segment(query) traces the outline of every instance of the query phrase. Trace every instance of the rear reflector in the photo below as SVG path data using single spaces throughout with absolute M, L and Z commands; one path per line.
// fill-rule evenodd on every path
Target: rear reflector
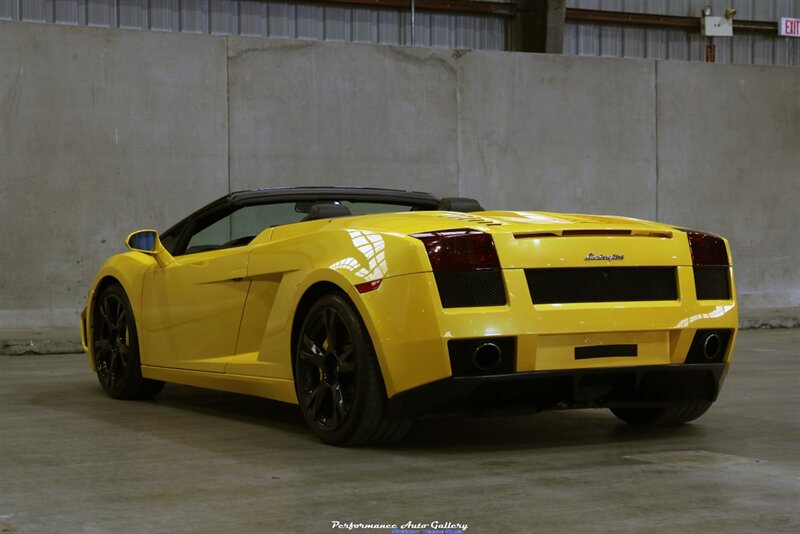
M 355 285 L 355 287 L 360 294 L 363 294 L 377 289 L 381 286 L 382 280 L 377 280 L 373 281 L 367 282 Z

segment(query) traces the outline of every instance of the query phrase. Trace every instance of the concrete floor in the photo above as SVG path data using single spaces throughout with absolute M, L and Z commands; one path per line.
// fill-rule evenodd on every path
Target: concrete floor
M 606 410 L 574 411 L 505 418 L 454 418 L 420 421 L 405 440 L 388 448 L 342 449 L 321 445 L 310 436 L 296 408 L 258 399 L 170 385 L 154 402 L 117 402 L 104 396 L 81 355 L 0 357 L 0 532 L 387 532 L 391 529 L 332 530 L 332 523 L 467 523 L 469 532 L 800 532 L 800 330 L 749 330 L 741 333 L 732 368 L 718 403 L 699 421 L 679 428 L 637 430 L 621 424 Z

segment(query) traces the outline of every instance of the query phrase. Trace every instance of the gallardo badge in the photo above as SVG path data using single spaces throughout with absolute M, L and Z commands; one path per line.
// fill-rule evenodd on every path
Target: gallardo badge
M 624 255 L 620 254 L 616 254 L 606 255 L 602 254 L 596 255 L 591 251 L 584 259 L 584 261 L 611 261 L 624 260 Z

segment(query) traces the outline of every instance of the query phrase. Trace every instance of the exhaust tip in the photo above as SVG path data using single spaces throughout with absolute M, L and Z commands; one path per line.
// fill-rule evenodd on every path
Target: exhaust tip
M 706 359 L 710 361 L 716 360 L 719 356 L 722 349 L 722 343 L 720 337 L 715 333 L 709 333 L 703 341 L 703 354 Z
M 731 338 L 734 332 L 733 330 L 721 329 L 698 329 L 695 334 L 685 360 L 685 363 L 692 364 L 709 364 L 724 363 L 724 359 L 730 346 Z
M 488 372 L 493 370 L 499 366 L 503 360 L 503 353 L 499 346 L 494 343 L 488 342 L 480 345 L 473 350 L 470 360 L 471 365 L 476 369 L 483 372 Z
M 448 340 L 448 348 L 452 377 L 467 377 L 509 374 L 515 372 L 516 364 L 516 337 L 491 337 L 489 338 L 477 338 Z

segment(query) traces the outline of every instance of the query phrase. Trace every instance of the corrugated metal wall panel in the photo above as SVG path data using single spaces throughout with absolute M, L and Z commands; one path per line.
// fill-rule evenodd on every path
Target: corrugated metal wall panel
M 322 39 L 334 41 L 350 41 L 350 24 L 349 9 L 344 7 L 331 7 L 329 6 L 324 8 L 323 23 L 323 32 Z
M 268 30 L 267 37 L 292 38 L 296 37 L 296 28 L 294 22 L 296 20 L 295 5 L 291 3 L 283 2 L 269 2 L 267 5 L 267 15 L 268 19 L 267 24 Z M 302 15 L 304 20 L 308 18 L 306 10 L 307 6 L 300 6 Z
M 112 27 L 116 25 L 116 4 L 103 0 L 88 0 L 87 7 L 87 20 L 86 24 L 90 26 L 108 27 Z
M 491 50 L 506 50 L 506 20 L 495 17 L 483 17 L 481 20 L 481 48 Z
M 413 43 L 411 42 L 407 36 L 401 43 L 402 44 L 414 44 L 418 46 L 431 46 L 431 15 L 429 14 L 416 12 L 414 16 L 414 36 Z M 409 28 L 411 23 L 409 21 Z
M 27 0 L 20 3 L 21 17 L 23 21 L 40 22 L 52 22 L 52 2 L 45 0 Z
M 56 23 L 62 24 L 75 25 L 81 24 L 81 3 L 68 0 L 55 0 L 55 11 L 54 15 Z
M 380 10 L 378 13 L 378 44 L 384 44 L 395 45 L 401 43 L 400 29 L 401 31 L 401 15 L 398 11 Z
M 210 28 L 209 33 L 216 35 L 238 35 L 238 8 L 239 2 L 232 0 L 210 0 L 209 8 L 210 18 Z
M 654 30 L 646 32 L 646 37 L 647 41 L 646 46 L 646 57 L 649 59 L 667 59 L 667 55 L 668 43 L 666 30 Z
M 642 58 L 646 57 L 646 31 L 638 28 L 625 27 L 627 28 L 623 28 L 623 57 Z M 588 53 L 584 55 L 592 55 Z
M 565 53 L 573 55 L 704 61 L 707 40 L 698 34 L 679 30 L 670 30 L 581 23 L 567 23 L 565 27 Z M 742 20 L 778 21 L 780 17 L 800 17 L 800 0 L 566 0 L 567 8 L 633 12 L 699 17 L 703 6 L 711 5 L 714 14 L 722 15 L 729 6 L 737 10 L 736 18 Z M 712 39 L 716 49 L 716 63 L 776 65 L 800 65 L 800 39 L 758 34 L 739 33 L 730 38 L 720 37 Z
M 4 20 L 11 21 L 20 19 L 17 13 L 18 3 L 13 0 L 0 1 L 0 20 Z
M 180 21 L 179 0 L 150 0 L 150 29 L 161 31 L 181 31 Z
M 284 17 L 286 25 L 281 27 L 282 32 L 279 36 L 288 37 L 291 33 L 288 25 L 293 18 L 295 22 L 295 30 L 294 35 L 300 39 L 312 39 L 316 40 L 321 39 L 324 34 L 324 8 L 320 6 L 302 5 L 295 7 L 293 13 L 288 6 L 281 5 L 277 11 L 274 10 L 270 12 L 270 20 L 276 17 Z
M 0 19 L 138 29 L 262 37 L 293 38 L 411 45 L 411 10 L 380 9 L 291 2 L 276 2 L 260 0 L 0 0 Z M 567 23 L 565 29 L 565 53 L 578 55 L 703 61 L 707 41 L 698 35 L 678 30 L 651 29 L 606 25 Z M 777 21 L 780 16 L 800 17 L 800 0 L 566 0 L 567 7 L 699 17 L 700 9 L 708 3 L 718 15 L 731 6 L 736 8 L 738 19 Z M 414 45 L 424 46 L 503 50 L 506 46 L 506 19 L 500 17 L 417 11 L 414 18 Z M 797 39 L 742 33 L 730 38 L 715 38 L 717 62 L 726 63 L 800 65 L 800 44 Z
M 148 6 L 147 0 L 119 0 L 118 8 L 119 12 L 119 27 L 126 29 L 149 29 Z
M 209 7 L 208 0 L 183 0 L 179 3 L 181 23 L 181 31 L 192 33 L 209 33 L 209 26 L 208 17 Z
M 266 25 L 267 17 L 266 12 L 267 6 L 264 2 L 260 2 L 256 0 L 241 0 L 239 7 L 240 25 L 239 29 L 242 36 L 261 37 L 265 37 L 267 29 Z
M 0 0 L 0 19 L 120 28 L 197 33 L 341 41 L 382 44 L 410 44 L 411 9 L 384 9 L 316 4 L 308 2 L 276 2 L 260 0 Z M 414 18 L 414 45 L 425 46 L 503 50 L 506 43 L 506 21 L 504 17 L 417 11 Z
M 432 13 L 423 14 L 423 18 L 419 19 L 420 13 L 417 13 L 418 19 L 422 21 L 417 28 L 425 32 L 426 40 L 423 42 L 417 42 L 418 45 L 437 47 L 456 47 L 456 21 L 450 16 Z
M 706 5 L 711 5 L 714 15 L 722 15 L 727 7 L 734 7 L 737 11 L 737 18 L 744 20 L 775 21 L 779 16 L 800 17 L 800 3 L 796 0 L 566 0 L 566 7 L 571 8 L 629 12 L 699 17 L 702 8 Z
M 354 42 L 367 43 L 378 43 L 378 13 L 376 10 L 355 8 L 351 10 L 351 39 Z
M 667 43 L 666 48 L 666 55 L 665 59 L 671 60 L 678 59 L 688 59 L 690 56 L 690 43 L 683 31 L 673 30 L 665 30 Z

